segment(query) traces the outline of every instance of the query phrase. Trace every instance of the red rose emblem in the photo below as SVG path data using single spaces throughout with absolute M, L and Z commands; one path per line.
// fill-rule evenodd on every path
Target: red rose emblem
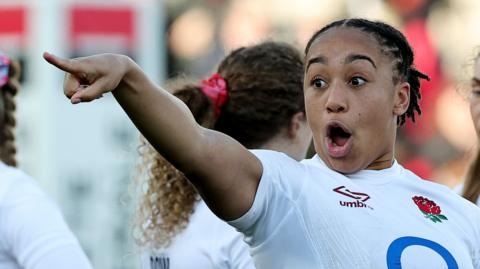
M 431 208 L 431 213 L 435 215 L 439 215 L 441 212 L 441 210 L 439 206 L 435 206 Z
M 449 219 L 445 216 L 440 214 L 441 212 L 441 208 L 434 202 L 433 201 L 421 196 L 416 196 L 412 197 L 413 201 L 424 215 L 425 215 L 425 217 L 431 220 L 436 223 L 437 222 L 442 222 L 442 220 L 447 220 Z

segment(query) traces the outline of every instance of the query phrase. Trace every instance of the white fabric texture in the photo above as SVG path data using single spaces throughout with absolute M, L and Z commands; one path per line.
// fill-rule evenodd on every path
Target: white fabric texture
M 47 197 L 34 180 L 16 168 L 10 167 L 0 162 L 0 269 L 91 269 L 91 265 L 76 239 L 66 224 L 58 208 L 52 200 Z
M 423 180 L 397 163 L 390 168 L 378 171 L 364 170 L 348 175 L 338 173 L 328 168 L 318 156 L 311 159 L 298 162 L 281 153 L 267 150 L 254 150 L 253 152 L 262 163 L 263 173 L 253 205 L 245 215 L 229 223 L 245 234 L 247 243 L 251 246 L 251 252 L 257 269 L 306 268 L 386 268 L 390 269 L 403 268 L 475 268 L 480 269 L 480 208 L 460 197 L 445 186 Z M 431 215 L 424 214 L 413 200 L 416 195 L 434 201 L 441 211 Z
M 182 232 L 175 237 L 169 247 L 160 251 L 144 250 L 142 253 L 141 261 L 143 269 L 188 269 L 192 268 L 213 269 L 254 269 L 253 261 L 249 253 L 249 247 L 243 240 L 243 235 L 217 217 L 211 212 L 203 201 L 198 202 L 187 226 Z

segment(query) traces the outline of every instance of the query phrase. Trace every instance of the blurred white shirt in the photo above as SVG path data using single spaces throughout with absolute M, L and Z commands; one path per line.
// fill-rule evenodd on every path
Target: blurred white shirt
M 160 251 L 144 250 L 141 257 L 143 269 L 189 269 L 193 268 L 212 269 L 254 269 L 253 262 L 249 252 L 248 246 L 243 240 L 243 235 L 217 217 L 211 212 L 203 201 L 198 202 L 187 226 L 182 232 L 175 237 L 169 247 Z
M 91 265 L 76 239 L 66 224 L 59 209 L 52 200 L 48 198 L 33 179 L 18 169 L 8 166 L 0 161 L 0 269 L 92 269 Z

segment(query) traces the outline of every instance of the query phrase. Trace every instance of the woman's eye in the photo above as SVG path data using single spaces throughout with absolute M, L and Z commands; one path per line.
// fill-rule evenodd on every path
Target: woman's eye
M 326 87 L 327 83 L 323 80 L 319 78 L 314 78 L 311 83 L 315 88 L 322 88 Z
M 366 80 L 361 77 L 355 77 L 351 78 L 351 79 L 349 83 L 350 84 L 355 87 L 361 86 L 367 82 Z

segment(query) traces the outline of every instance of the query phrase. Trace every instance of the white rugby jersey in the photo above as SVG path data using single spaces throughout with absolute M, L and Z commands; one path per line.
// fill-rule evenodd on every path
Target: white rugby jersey
M 402 268 L 463 269 L 480 268 L 480 209 L 444 186 L 421 179 L 395 162 L 392 167 L 378 171 L 364 170 L 348 175 L 338 173 L 328 168 L 318 156 L 298 162 L 281 153 L 265 150 L 254 150 L 254 154 L 261 160 L 263 172 L 253 205 L 246 214 L 229 223 L 246 235 L 246 241 L 251 247 L 251 252 L 257 269 L 302 268 L 360 268 L 382 268 L 393 269 Z
M 249 247 L 243 240 L 243 235 L 214 215 L 209 209 L 203 201 L 198 202 L 187 226 L 182 232 L 175 237 L 169 247 L 160 251 L 144 250 L 141 257 L 142 269 L 190 269 L 194 268 L 209 269 L 254 269 L 253 261 L 249 253 Z
M 0 269 L 92 269 L 91 265 L 73 234 L 67 226 L 58 208 L 53 201 L 47 197 L 34 180 L 16 168 L 10 167 L 0 162 Z

